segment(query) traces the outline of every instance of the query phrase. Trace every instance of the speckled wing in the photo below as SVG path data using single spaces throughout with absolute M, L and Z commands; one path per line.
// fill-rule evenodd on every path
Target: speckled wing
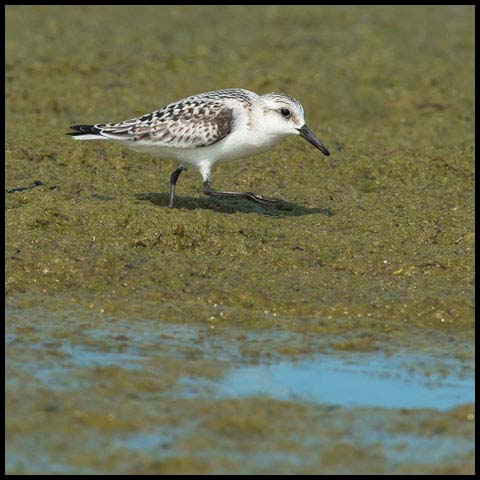
M 177 148 L 195 148 L 209 146 L 221 140 L 231 132 L 233 121 L 233 113 L 231 108 L 226 107 L 225 102 L 213 101 L 185 100 L 170 104 L 156 111 L 138 118 L 128 120 L 115 124 L 95 125 L 98 135 L 117 140 L 127 140 L 150 146 L 165 146 Z

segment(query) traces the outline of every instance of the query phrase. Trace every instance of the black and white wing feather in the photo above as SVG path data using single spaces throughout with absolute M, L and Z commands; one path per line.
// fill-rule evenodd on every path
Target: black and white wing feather
M 209 146 L 221 140 L 231 132 L 233 124 L 233 110 L 218 98 L 197 98 L 193 97 L 169 104 L 154 112 L 118 123 L 113 123 L 90 125 L 78 125 L 69 127 L 74 131 L 73 135 L 79 139 L 103 138 L 120 141 L 134 142 L 151 146 L 183 148 L 195 148 Z

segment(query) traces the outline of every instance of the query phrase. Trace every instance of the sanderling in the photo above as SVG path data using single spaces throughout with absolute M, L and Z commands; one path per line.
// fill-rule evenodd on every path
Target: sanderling
M 210 186 L 210 174 L 212 166 L 219 161 L 228 161 L 264 152 L 272 147 L 285 137 L 292 134 L 301 136 L 328 156 L 329 152 L 305 124 L 303 107 L 297 100 L 283 93 L 270 93 L 262 95 L 243 89 L 231 88 L 194 95 L 171 103 L 143 116 L 116 123 L 70 126 L 74 133 L 70 133 L 76 140 L 108 140 L 122 144 L 137 150 L 178 161 L 180 166 L 170 176 L 169 207 L 173 207 L 175 186 L 181 172 L 186 169 L 186 165 L 193 165 L 198 168 L 202 176 L 204 194 L 214 196 L 243 197 L 264 205 L 274 203 L 281 200 L 266 198 L 251 192 L 244 193 L 216 190 Z

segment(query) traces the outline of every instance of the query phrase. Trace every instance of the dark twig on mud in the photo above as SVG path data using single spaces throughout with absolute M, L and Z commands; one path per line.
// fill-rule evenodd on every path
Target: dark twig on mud
M 7 194 L 8 193 L 12 193 L 20 191 L 22 191 L 35 188 L 36 187 L 44 185 L 42 181 L 36 180 L 32 185 L 25 187 L 15 187 L 10 189 L 6 189 Z

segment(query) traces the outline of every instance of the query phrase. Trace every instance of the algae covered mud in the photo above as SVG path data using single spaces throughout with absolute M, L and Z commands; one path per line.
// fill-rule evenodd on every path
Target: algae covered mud
M 7 7 L 6 40 L 6 439 L 7 473 L 272 473 L 474 473 L 473 345 L 474 327 L 474 159 L 474 24 L 473 7 Z M 258 92 L 283 91 L 302 101 L 308 122 L 333 153 L 327 160 L 295 137 L 261 156 L 215 167 L 215 185 L 237 191 L 258 191 L 287 200 L 281 207 L 263 208 L 243 200 L 230 201 L 201 198 L 198 173 L 188 170 L 177 184 L 177 209 L 167 209 L 167 184 L 174 164 L 109 145 L 75 143 L 65 135 L 69 124 L 128 118 L 149 112 L 178 97 L 225 87 L 241 87 Z M 373 393 L 364 395 L 367 378 Z M 342 387 L 357 384 L 356 394 Z

